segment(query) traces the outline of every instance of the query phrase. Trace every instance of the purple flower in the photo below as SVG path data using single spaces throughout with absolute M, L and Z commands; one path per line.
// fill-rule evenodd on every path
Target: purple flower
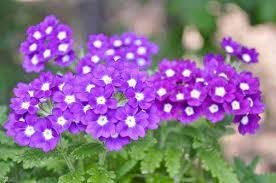
M 69 130 L 70 133 L 74 134 L 78 134 L 80 132 L 84 132 L 86 128 L 86 124 L 85 126 L 82 122 L 78 121 L 72 121 L 70 126 L 68 130 Z
M 148 126 L 146 126 L 150 129 L 157 129 L 160 121 L 160 118 L 157 106 L 155 104 L 151 106 L 150 109 L 149 109 L 146 111 L 149 115 L 148 122 Z
M 247 115 L 239 115 L 234 117 L 234 123 L 238 123 L 239 125 L 238 129 L 239 129 L 240 134 L 245 135 L 247 133 L 252 134 L 256 133 L 256 131 L 259 127 L 259 123 L 258 123 L 260 120 L 261 119 L 259 115 L 253 114 L 249 114 Z
M 95 66 L 95 63 L 91 62 L 88 58 L 87 60 L 87 57 L 85 57 L 81 59 L 78 64 L 76 68 L 77 75 L 78 74 L 83 74 L 83 75 L 91 73 Z
M 44 65 L 43 59 L 38 55 L 36 54 L 32 55 L 26 55 L 24 58 L 23 63 L 22 65 L 26 72 L 39 72 L 43 70 L 45 66 Z
M 55 101 L 55 105 L 56 107 L 61 109 L 64 110 L 71 107 L 75 102 L 77 102 L 76 96 L 74 91 L 74 87 L 73 84 L 65 84 L 62 90 L 63 91 L 58 91 L 54 93 L 53 98 L 54 103 Z
M 96 35 L 91 35 L 89 36 L 89 40 L 87 44 L 89 49 L 90 50 L 94 50 L 105 49 L 107 47 L 108 43 L 108 38 L 103 34 L 98 34 Z
M 233 41 L 231 37 L 226 37 L 224 38 L 223 38 L 221 42 L 221 46 L 225 51 L 227 53 L 231 55 L 232 55 L 236 56 L 238 53 L 240 48 L 240 44 L 234 41 Z
M 25 116 L 23 115 L 19 115 L 14 113 L 10 113 L 8 117 L 8 119 L 6 123 L 4 125 L 4 129 L 6 130 L 6 134 L 11 137 L 13 137 L 17 134 L 15 126 L 15 124 L 20 123 L 24 123 L 25 121 Z
M 109 138 L 105 138 L 101 137 L 100 140 L 104 142 L 106 147 L 108 150 L 109 151 L 118 151 L 122 149 L 123 147 L 124 146 L 130 143 L 130 138 L 128 137 L 123 137 L 121 136 L 117 133 L 114 134 L 110 137 Z
M 178 67 L 178 77 L 180 78 L 182 82 L 186 82 L 191 81 L 194 77 L 198 69 L 195 62 L 190 60 L 186 60 L 182 61 L 179 61 L 178 65 L 177 69 Z
M 27 31 L 28 38 L 27 39 L 31 41 L 39 41 L 44 39 L 45 38 L 45 34 L 44 33 L 41 29 L 41 26 L 39 25 L 35 25 L 37 26 L 30 26 Z
M 168 83 L 168 82 L 164 80 L 162 80 L 154 82 L 154 85 L 156 94 L 156 98 L 160 101 L 162 101 L 166 99 L 170 96 L 171 91 L 173 88 L 173 86 Z
M 157 100 L 156 105 L 158 110 L 159 116 L 160 114 L 160 119 L 165 120 L 171 120 L 176 118 L 178 114 L 179 107 L 180 106 L 176 104 L 178 103 L 174 103 L 169 101 L 165 101 L 159 102 Z
M 20 52 L 25 54 L 30 55 L 34 54 L 38 52 L 42 49 L 43 43 L 42 41 L 32 42 L 34 41 L 27 40 L 26 41 L 21 43 L 20 48 Z
M 61 133 L 65 131 L 70 127 L 73 117 L 72 113 L 68 112 L 70 111 L 68 110 L 63 111 L 57 108 L 52 110 L 52 115 L 47 118 L 51 121 L 51 122 L 54 129 L 59 133 Z
M 27 113 L 34 114 L 36 113 L 38 109 L 36 105 L 38 104 L 38 100 L 34 98 L 13 98 L 12 97 L 10 106 L 14 111 L 15 113 L 19 114 L 23 114 Z
M 106 113 L 108 109 L 114 109 L 117 107 L 117 103 L 116 99 L 112 98 L 114 91 L 112 87 L 108 87 L 104 88 L 102 87 L 98 87 L 94 89 L 93 92 L 90 97 L 89 103 L 96 114 L 104 114 Z
M 254 48 L 252 49 L 246 47 L 242 47 L 238 55 L 238 58 L 245 63 L 249 64 L 252 63 L 257 63 L 259 61 L 258 58 L 259 54 Z
M 196 85 L 192 85 L 188 86 L 186 90 L 185 91 L 185 97 L 187 101 L 188 104 L 192 106 L 200 106 L 202 104 L 205 99 L 207 95 L 207 92 L 206 87 L 203 87 L 199 84 L 194 84 Z
M 53 33 L 53 32 L 58 24 L 59 22 L 59 21 L 55 16 L 51 15 L 47 16 L 46 16 L 42 22 L 40 24 L 42 32 L 45 32 L 43 33 L 47 36 L 51 36 Z
M 249 102 L 250 109 L 249 113 L 252 114 L 259 114 L 264 112 L 264 107 L 265 107 L 263 103 L 262 104 L 261 95 L 259 91 L 258 93 L 251 95 L 247 95 L 246 98 Z
M 74 62 L 75 58 L 75 54 L 74 51 L 70 51 L 64 55 L 59 55 L 55 60 L 55 62 L 57 65 L 65 67 L 70 65 Z
M 215 102 L 210 99 L 206 99 L 203 105 L 203 113 L 207 119 L 214 123 L 221 121 L 224 117 L 225 116 L 225 112 L 222 104 L 218 103 Z
M 86 124 L 86 120 L 85 120 L 87 112 L 91 110 L 92 110 L 92 108 L 89 104 L 83 103 L 74 103 L 70 109 L 71 113 L 72 112 L 74 116 L 74 121 L 77 122 L 81 122 L 85 124 Z
M 136 89 L 136 87 L 141 85 L 141 83 L 143 83 L 146 81 L 147 75 L 145 72 L 132 71 L 134 72 L 124 72 L 121 74 L 122 80 L 120 88 L 120 90 L 124 92 L 125 91 L 130 88 L 135 89 Z
M 50 72 L 45 72 L 47 73 L 41 73 L 39 78 L 38 78 L 31 82 L 31 84 L 35 91 L 34 93 L 35 97 L 40 98 L 46 98 L 51 96 L 52 92 L 52 87 L 53 89 L 56 85 L 55 80 L 56 77 Z
M 242 95 L 238 93 L 237 93 L 234 98 L 230 101 L 228 102 L 223 104 L 225 111 L 229 114 L 240 115 L 247 114 L 249 112 L 250 104 L 248 99 L 247 99 Z
M 117 121 L 117 120 L 115 117 L 115 113 L 114 111 L 110 111 L 105 114 L 96 114 L 92 111 L 88 111 L 87 114 L 86 118 L 87 124 L 86 132 L 92 136 L 92 137 L 97 138 L 101 137 L 108 138 L 112 136 L 112 135 L 116 133 L 116 129 L 115 124 Z
M 234 98 L 234 94 L 236 90 L 235 87 L 235 85 L 230 82 L 229 82 L 223 78 L 219 77 L 215 77 L 217 78 L 214 78 L 210 81 L 208 87 L 209 85 L 209 95 L 213 101 L 220 103 L 222 103 L 226 101 L 230 101 Z
M 180 107 L 181 114 L 178 117 L 179 121 L 185 124 L 193 122 L 200 118 L 200 117 L 202 113 L 202 107 L 200 106 L 198 107 L 189 105 L 184 103 L 184 105 L 183 103 Z
M 60 42 L 54 42 L 56 47 L 56 51 L 57 55 L 63 55 L 67 54 L 72 50 L 73 46 L 73 40 L 68 40 L 70 41 Z
M 64 24 L 59 24 L 54 30 L 53 35 L 55 40 L 57 40 L 59 42 L 63 42 L 70 41 L 72 38 L 72 31 L 70 27 Z
M 106 67 L 103 65 L 97 65 L 97 66 L 93 72 L 93 77 L 94 75 L 96 85 L 103 86 L 112 85 L 110 86 L 115 86 L 117 87 L 121 85 L 121 80 L 118 73 L 115 68 L 111 67 Z
M 220 65 L 223 65 L 224 63 L 224 57 L 222 55 L 216 54 L 218 55 L 212 54 L 206 54 L 203 59 L 204 69 L 206 71 L 210 74 L 215 74 Z
M 241 72 L 237 78 L 236 83 L 239 91 L 240 91 L 245 94 L 253 94 L 258 93 L 260 86 L 259 79 L 255 77 L 253 77 L 251 72 Z
M 168 59 L 165 59 L 161 61 L 159 65 L 159 71 L 163 77 L 170 79 L 174 79 L 176 78 L 177 70 L 178 72 L 177 67 L 177 62 L 166 60 Z
M 79 100 L 84 102 L 89 100 L 89 97 L 92 93 L 96 86 L 94 82 L 93 81 L 93 76 L 92 74 L 88 74 L 86 75 L 78 75 L 76 78 L 76 85 L 79 86 L 75 88 L 76 96 Z
M 13 89 L 13 92 L 16 97 L 21 98 L 30 98 L 34 97 L 34 90 L 30 84 L 26 84 L 21 82 L 17 84 L 16 88 Z
M 122 137 L 128 137 L 134 140 L 138 140 L 139 137 L 144 137 L 145 135 L 146 128 L 148 124 L 148 114 L 144 111 L 139 111 L 138 108 L 132 108 L 128 106 L 126 106 L 118 109 L 116 113 L 116 117 L 118 120 L 117 129 L 116 129 Z
M 186 87 L 180 86 L 176 86 L 172 91 L 170 96 L 169 99 L 174 102 L 181 102 L 185 100 L 185 93 L 187 93 L 186 91 Z
M 127 90 L 125 94 L 127 99 L 128 99 L 128 104 L 134 108 L 138 107 L 138 106 L 142 109 L 146 109 L 150 108 L 152 104 L 154 99 L 155 99 L 155 92 L 153 88 L 149 87 L 148 86 L 144 84 L 145 85 L 140 84 L 142 85 L 136 87 L 136 89 L 130 88 Z
M 42 118 L 44 119 L 39 119 L 34 126 L 37 131 L 36 132 L 32 138 L 32 140 L 30 146 L 33 147 L 39 148 L 46 152 L 48 152 L 54 149 L 57 145 L 59 141 L 60 137 L 58 133 L 54 130 L 51 123 L 47 118 Z

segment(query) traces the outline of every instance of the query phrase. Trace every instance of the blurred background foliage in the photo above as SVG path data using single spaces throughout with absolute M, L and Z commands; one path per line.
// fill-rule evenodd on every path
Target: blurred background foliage
M 276 13 L 275 9 L 276 5 L 276 0 L 62 0 L 0 0 L 0 104 L 7 105 L 12 94 L 12 88 L 20 81 L 29 81 L 37 75 L 35 74 L 26 74 L 20 66 L 22 58 L 18 50 L 20 44 L 25 38 L 25 32 L 28 27 L 41 21 L 43 17 L 49 14 L 53 14 L 73 28 L 76 45 L 81 45 L 78 49 L 85 47 L 85 43 L 89 34 L 103 32 L 109 34 L 119 33 L 125 31 L 134 31 L 148 36 L 161 47 L 159 54 L 155 57 L 153 66 L 156 66 L 159 60 L 165 57 L 170 59 L 174 58 L 189 57 L 199 60 L 202 55 L 207 52 L 220 52 L 218 41 L 226 33 L 222 31 L 224 27 L 233 27 L 227 33 L 237 39 L 257 46 L 262 36 L 267 38 L 267 42 L 262 43 L 273 46 L 269 37 L 265 37 L 265 32 L 262 31 L 258 33 L 254 42 L 242 38 L 257 30 L 249 29 L 256 26 L 270 24 L 269 29 L 271 33 L 276 35 Z M 276 166 L 276 159 L 270 158 L 275 155 L 276 149 L 267 149 L 268 146 L 275 146 L 270 143 L 273 138 L 267 131 L 274 133 L 276 129 L 276 124 L 271 129 L 270 121 L 273 122 L 276 118 L 274 114 L 275 109 L 268 104 L 265 119 L 266 126 L 268 126 L 268 131 L 264 126 L 261 135 L 251 139 L 261 139 L 263 134 L 269 134 L 264 139 L 268 144 L 264 145 L 264 154 L 255 149 L 250 149 L 254 152 L 244 152 L 246 157 L 248 153 L 253 157 L 255 153 L 268 155 L 272 151 L 272 155 L 265 160 L 271 164 L 265 165 L 266 169 L 274 170 Z M 272 78 L 268 78 L 268 72 L 267 67 L 257 66 L 252 69 L 254 73 L 261 77 L 265 97 L 265 101 L 274 101 L 274 106 L 276 98 L 270 91 L 276 88 L 276 83 Z M 220 24 L 219 20 L 230 10 L 236 9 L 241 14 L 246 16 L 239 17 L 241 20 L 248 19 L 248 26 L 249 33 L 244 30 L 239 29 L 236 21 Z M 253 140 L 244 139 L 244 143 L 251 145 Z M 262 59 L 267 59 L 273 62 L 274 57 L 262 57 Z M 240 35 L 236 35 L 241 32 L 246 32 L 246 34 Z M 232 154 L 240 153 L 232 150 Z M 235 141 L 233 140 L 226 143 L 230 144 Z M 259 46 L 264 49 L 260 44 Z

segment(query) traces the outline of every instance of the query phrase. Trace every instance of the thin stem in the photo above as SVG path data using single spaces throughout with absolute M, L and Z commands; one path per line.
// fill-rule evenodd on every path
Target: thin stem
M 61 148 L 61 152 L 64 159 L 70 171 L 74 171 L 75 169 L 69 157 L 68 158 L 64 150 L 64 146 L 62 142 L 62 139 L 60 142 Z
M 105 164 L 106 154 L 107 156 L 107 152 L 108 151 L 104 150 L 105 151 L 100 154 L 99 155 L 99 165 L 103 166 Z
M 228 53 L 226 56 L 226 63 L 230 63 L 231 61 L 231 57 Z
M 168 133 L 166 130 L 167 123 L 165 122 L 164 121 L 162 125 L 161 123 L 161 127 L 159 128 L 161 128 L 160 139 L 160 147 L 159 145 L 160 149 L 163 149 L 165 145 L 166 140 Z

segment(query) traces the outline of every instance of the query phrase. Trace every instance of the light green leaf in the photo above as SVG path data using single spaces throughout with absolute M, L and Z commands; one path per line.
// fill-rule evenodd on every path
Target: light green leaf
M 117 172 L 117 177 L 119 178 L 124 176 L 134 168 L 137 163 L 137 161 L 135 160 L 129 160 L 127 161 L 121 166 Z
M 79 171 L 74 171 L 60 177 L 59 178 L 58 183 L 80 183 L 85 181 L 84 174 L 83 172 Z
M 171 178 L 173 178 L 179 173 L 181 165 L 184 161 L 181 162 L 181 158 L 183 153 L 182 152 L 180 149 L 174 149 L 170 148 L 166 150 L 165 155 L 165 165 L 167 169 L 167 171 Z
M 105 169 L 102 167 L 94 167 L 90 169 L 86 172 L 91 176 L 87 179 L 87 182 L 94 183 L 115 183 L 115 180 L 116 176 L 114 172 L 113 171 L 109 171 Z
M 259 174 L 258 179 L 261 183 L 275 183 L 276 181 L 276 174 L 274 173 L 269 173 L 267 174 L 260 175 Z
M 86 143 L 88 144 L 83 144 L 73 150 L 70 155 L 74 158 L 77 159 L 84 159 L 89 158 L 95 156 L 101 152 L 104 151 L 104 147 L 101 144 L 97 143 Z
M 146 183 L 173 183 L 173 180 L 168 177 L 161 174 L 152 174 L 154 175 L 150 175 L 146 177 Z
M 0 162 L 0 177 L 3 177 L 7 175 L 10 171 L 13 165 L 13 162 Z
M 141 172 L 144 174 L 153 173 L 157 167 L 158 168 L 159 168 L 163 158 L 163 156 L 162 152 L 156 149 L 152 148 L 148 150 L 144 158 L 144 159 L 141 160 Z

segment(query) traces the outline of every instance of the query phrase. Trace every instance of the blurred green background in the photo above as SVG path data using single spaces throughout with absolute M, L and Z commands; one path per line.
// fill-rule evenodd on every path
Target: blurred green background
M 241 153 L 248 159 L 256 154 L 261 154 L 263 161 L 258 171 L 276 170 L 276 142 L 273 142 L 276 125 L 274 124 L 276 111 L 274 105 L 276 101 L 275 93 L 276 87 L 276 75 L 273 68 L 276 57 L 276 10 L 276 0 L 62 0 L 0 0 L 0 104 L 7 105 L 12 94 L 12 88 L 20 81 L 30 81 L 37 74 L 26 74 L 21 67 L 21 56 L 18 50 L 20 44 L 25 38 L 25 30 L 31 25 L 36 24 L 49 14 L 53 14 L 73 28 L 76 45 L 84 47 L 89 34 L 103 32 L 109 34 L 119 33 L 125 31 L 134 31 L 148 36 L 155 42 L 160 45 L 160 52 L 154 60 L 154 66 L 163 57 L 171 58 L 190 57 L 199 60 L 204 53 L 211 52 L 220 52 L 218 44 L 221 37 L 229 35 L 246 44 L 260 48 L 261 64 L 248 68 L 261 78 L 264 99 L 267 106 L 266 112 L 263 116 L 264 125 L 258 135 L 254 137 L 230 137 L 225 139 L 225 150 L 228 158 Z

